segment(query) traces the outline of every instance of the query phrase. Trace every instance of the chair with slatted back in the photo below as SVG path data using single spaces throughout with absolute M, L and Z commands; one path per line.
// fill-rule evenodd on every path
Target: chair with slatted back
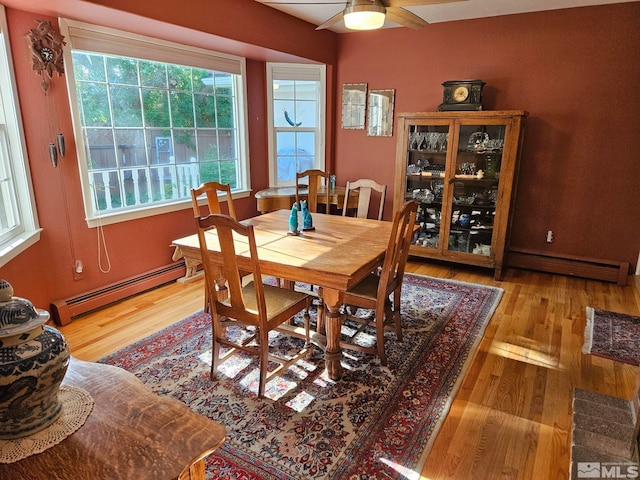
M 314 213 L 318 211 L 318 205 L 323 203 L 326 207 L 326 213 L 329 213 L 330 207 L 329 199 L 330 195 L 329 180 L 330 174 L 321 170 L 314 169 L 296 173 L 296 202 L 300 203 L 300 201 L 306 197 L 299 192 L 303 187 L 303 179 L 307 178 L 308 192 L 306 196 L 307 201 L 307 205 L 309 212 Z M 323 192 L 320 196 L 321 187 L 324 187 Z
M 201 216 L 201 212 L 199 202 L 200 197 L 206 196 L 206 204 L 208 208 L 206 215 L 211 214 L 222 214 L 221 202 L 218 195 L 225 193 L 228 213 L 232 218 L 237 219 L 233 202 L 230 185 L 212 181 L 202 183 L 200 186 L 191 190 L 193 212 L 195 217 Z M 207 290 L 205 289 L 204 309 L 207 313 L 209 310 L 209 298 Z
M 292 290 L 265 285 L 260 281 L 252 281 L 243 286 L 234 237 L 240 237 L 244 249 L 248 243 L 250 264 L 254 279 L 262 279 L 253 226 L 240 223 L 228 215 L 213 214 L 204 218 L 196 217 L 197 230 L 201 254 L 205 271 L 205 283 L 211 299 L 211 309 L 213 340 L 211 376 L 212 380 L 217 379 L 219 365 L 237 353 L 243 352 L 259 357 L 259 378 L 258 397 L 264 397 L 265 386 L 268 381 L 310 352 L 311 345 L 309 339 L 309 317 L 308 310 L 311 300 L 309 295 Z M 281 327 L 299 312 L 303 312 L 304 323 L 304 343 L 295 354 L 286 359 L 269 354 L 269 332 L 276 331 L 290 334 Z M 207 237 L 213 245 L 217 237 L 224 264 L 220 266 L 223 276 L 227 281 L 227 297 L 223 298 L 216 289 L 213 264 L 209 256 Z M 270 360 L 281 365 L 269 373 L 267 368 Z M 221 359 L 220 355 L 220 347 L 229 348 Z M 215 234 L 206 232 L 215 228 Z M 243 272 L 247 267 L 246 262 L 243 266 Z M 299 337 L 295 342 L 303 342 Z M 232 330 L 232 326 L 239 327 Z
M 345 348 L 379 356 L 382 366 L 387 364 L 384 342 L 384 333 L 386 329 L 394 329 L 399 341 L 402 341 L 402 332 L 400 312 L 400 306 L 403 278 L 411 240 L 414 234 L 418 203 L 414 201 L 409 201 L 396 213 L 383 264 L 379 272 L 373 272 L 345 293 L 343 304 L 373 311 L 373 316 L 364 317 L 346 314 L 346 318 L 359 323 L 359 328 L 340 345 Z M 354 343 L 354 337 L 370 325 L 375 328 L 376 336 L 376 345 L 372 347 L 363 346 Z M 389 299 L 393 293 L 393 302 Z
M 219 193 L 226 194 L 226 200 L 228 213 L 232 218 L 237 219 L 236 215 L 231 192 L 231 188 L 229 184 L 224 184 L 212 181 L 203 183 L 199 187 L 191 189 L 192 200 L 192 204 L 195 216 L 200 216 L 200 208 L 198 199 L 203 195 L 206 195 L 208 210 L 208 214 L 214 213 L 218 214 L 223 213 L 218 195 Z
M 349 202 L 349 197 L 353 196 L 353 192 L 358 191 L 358 203 L 355 216 L 359 218 L 368 218 L 371 202 L 372 194 L 374 191 L 379 193 L 379 204 L 377 214 L 377 219 L 382 220 L 384 206 L 386 194 L 386 186 L 369 179 L 360 179 L 353 182 L 347 182 L 344 201 L 344 207 L 342 211 L 343 216 L 347 215 Z

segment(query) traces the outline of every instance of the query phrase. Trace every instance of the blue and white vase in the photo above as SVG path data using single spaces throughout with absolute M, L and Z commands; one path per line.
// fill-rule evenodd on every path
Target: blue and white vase
M 62 408 L 58 395 L 60 386 L 69 364 L 70 353 L 66 340 L 58 330 L 45 324 L 49 318 L 48 311 L 36 309 L 29 300 L 13 296 L 13 289 L 7 281 L 0 279 L 0 439 L 14 439 L 24 437 L 40 431 L 54 422 L 60 415 Z

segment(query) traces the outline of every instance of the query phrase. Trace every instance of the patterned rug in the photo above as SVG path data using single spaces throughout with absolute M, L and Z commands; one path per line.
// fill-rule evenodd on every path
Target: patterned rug
M 211 336 L 209 316 L 199 312 L 162 331 L 104 358 L 101 362 L 119 366 L 135 374 L 157 394 L 176 398 L 200 414 L 225 425 L 228 432 L 226 442 L 207 459 L 207 478 L 226 479 L 332 479 L 356 480 L 398 478 L 418 479 L 427 454 L 443 421 L 486 327 L 503 293 L 502 289 L 407 274 L 403 288 L 402 313 L 404 342 L 400 343 L 392 332 L 387 334 L 388 367 L 381 367 L 376 357 L 344 350 L 343 360 L 344 376 L 339 382 L 332 381 L 325 375 L 322 351 L 317 350 L 311 360 L 299 362 L 267 384 L 265 401 L 257 398 L 257 367 L 252 359 L 236 357 L 239 361 L 223 363 L 218 381 L 210 381 Z M 275 334 L 272 343 L 282 352 L 299 340 Z M 371 330 L 360 339 L 364 344 L 376 336 Z
M 587 307 L 587 321 L 584 334 L 584 341 L 582 352 L 611 359 L 620 362 L 636 365 L 640 365 L 640 317 Z

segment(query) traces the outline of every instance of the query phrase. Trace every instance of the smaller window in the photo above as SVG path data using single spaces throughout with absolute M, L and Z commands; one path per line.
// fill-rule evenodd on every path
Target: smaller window
M 19 106 L 15 100 L 17 96 L 8 36 L 8 32 L 4 7 L 0 4 L 0 266 L 4 265 L 16 256 L 38 241 L 40 229 L 38 224 L 26 154 L 24 137 Z
M 296 173 L 310 169 L 324 169 L 325 132 L 325 65 L 274 64 L 270 63 L 267 67 L 268 85 L 272 85 L 268 92 L 270 146 L 269 150 L 270 172 L 270 185 L 275 186 L 295 185 Z

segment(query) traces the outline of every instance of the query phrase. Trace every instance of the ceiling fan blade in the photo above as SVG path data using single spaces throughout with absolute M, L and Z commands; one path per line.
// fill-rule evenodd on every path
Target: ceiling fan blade
M 397 7 L 386 7 L 386 19 L 397 24 L 414 29 L 420 29 L 429 24 L 420 17 L 405 9 Z
M 404 7 L 421 6 L 425 6 L 435 4 L 451 3 L 455 2 L 466 1 L 468 0 L 382 0 L 383 4 L 388 7 Z
M 323 23 L 317 26 L 316 29 L 317 30 L 325 29 L 330 27 L 343 20 L 343 10 Z

